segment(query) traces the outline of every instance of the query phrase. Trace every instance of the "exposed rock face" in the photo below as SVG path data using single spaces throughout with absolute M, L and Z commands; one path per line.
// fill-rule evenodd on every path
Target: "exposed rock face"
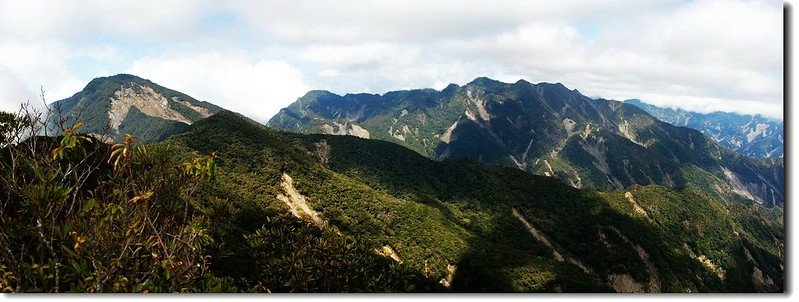
M 347 122 L 343 123 L 334 122 L 331 124 L 325 124 L 321 125 L 322 133 L 336 135 L 351 135 L 363 138 L 368 139 L 370 138 L 370 134 L 367 130 L 356 124 Z
M 441 141 L 446 142 L 444 143 L 449 143 L 451 138 L 452 133 L 455 129 L 457 127 L 458 121 L 457 121 L 451 125 L 440 137 Z
M 457 270 L 457 266 L 453 264 L 449 264 L 447 267 L 447 275 L 439 281 L 439 285 L 440 284 L 447 288 L 450 288 L 454 279 L 455 274 Z
M 213 113 L 210 109 L 199 106 L 194 105 L 187 101 L 180 100 L 176 97 L 171 98 L 173 101 L 177 101 L 186 106 L 197 112 L 199 114 L 204 118 L 206 118 L 213 114 Z
M 391 246 L 387 245 L 386 245 L 382 247 L 383 248 L 373 250 L 380 255 L 391 259 L 398 263 L 402 264 L 402 261 L 398 254 L 397 254 Z
M 762 204 L 764 200 L 752 194 L 748 189 L 739 179 L 736 174 L 727 168 L 722 166 L 723 173 L 727 180 L 727 184 L 731 186 L 733 192 L 741 196 L 746 198 L 757 202 Z
M 633 206 L 634 211 L 646 217 L 648 217 L 648 213 L 636 202 L 631 192 L 630 193 L 629 191 L 624 193 L 624 196 Z
M 368 131 L 360 126 L 356 124 L 352 124 L 350 129 L 348 131 L 349 134 L 359 137 L 367 139 L 371 138 L 370 137 L 370 135 Z
M 127 116 L 130 109 L 134 107 L 140 110 L 143 114 L 161 119 L 177 121 L 187 124 L 192 124 L 192 121 L 182 115 L 169 107 L 168 100 L 162 95 L 158 93 L 150 87 L 142 86 L 133 82 L 132 86 L 123 87 L 115 92 L 110 99 L 110 107 L 108 113 L 111 128 L 118 131 L 120 125 Z M 206 117 L 211 114 L 207 114 Z
M 279 194 L 275 197 L 285 203 L 292 215 L 304 221 L 312 222 L 321 228 L 327 225 L 326 221 L 322 219 L 320 214 L 311 208 L 307 201 L 306 197 L 297 191 L 293 184 L 293 180 L 289 175 L 284 173 L 282 176 L 282 180 L 281 184 L 285 194 Z

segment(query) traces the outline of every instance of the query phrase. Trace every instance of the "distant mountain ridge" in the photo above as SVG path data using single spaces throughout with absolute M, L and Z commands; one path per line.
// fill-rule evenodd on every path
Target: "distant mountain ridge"
M 761 158 L 775 157 L 775 158 L 784 156 L 784 122 L 767 118 L 760 115 L 746 115 L 724 112 L 714 112 L 705 114 L 678 109 L 665 108 L 645 103 L 637 99 L 630 99 L 623 102 L 634 105 L 646 111 L 657 118 L 668 123 L 678 126 L 683 126 L 695 129 L 711 137 L 723 146 L 749 156 Z
M 593 100 L 560 84 L 543 83 L 535 84 L 522 80 L 515 83 L 504 83 L 487 78 L 478 78 L 463 86 L 452 84 L 442 90 L 424 89 L 389 92 L 385 94 L 348 94 L 341 96 L 325 91 L 311 91 L 273 117 L 266 125 L 302 133 L 345 134 L 397 143 L 433 159 L 467 157 L 486 163 L 510 166 L 538 174 L 557 177 L 575 187 L 591 187 L 605 189 L 619 189 L 634 185 L 658 184 L 676 187 L 689 185 L 704 186 L 712 193 L 728 197 L 734 195 L 752 201 L 769 205 L 783 204 L 784 168 L 780 160 L 765 161 L 746 157 L 725 148 L 696 130 L 674 126 L 660 121 L 636 106 L 605 99 Z
M 175 133 L 185 131 L 192 123 L 218 112 L 221 108 L 213 104 L 195 99 L 185 94 L 169 89 L 137 76 L 126 74 L 119 74 L 114 76 L 95 78 L 81 91 L 69 98 L 55 102 L 49 106 L 56 113 L 48 123 L 54 126 L 60 118 L 70 122 L 79 119 L 84 123 L 81 131 L 97 134 L 107 140 L 118 140 L 128 133 L 137 136 L 141 141 L 148 142 L 162 140 Z

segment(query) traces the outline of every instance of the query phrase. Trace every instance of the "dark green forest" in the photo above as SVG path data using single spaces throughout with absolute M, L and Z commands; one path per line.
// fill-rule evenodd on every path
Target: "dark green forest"
M 59 137 L 34 136 L 44 124 L 40 116 L 0 113 L 0 292 L 530 292 L 781 292 L 784 288 L 784 229 L 782 208 L 749 204 L 703 189 L 713 180 L 688 164 L 680 169 L 684 184 L 673 188 L 656 185 L 631 186 L 623 190 L 576 189 L 552 177 L 538 176 L 514 168 L 485 165 L 470 159 L 433 160 L 390 142 L 346 136 L 296 134 L 267 128 L 230 111 L 220 111 L 159 142 L 145 143 L 130 134 L 117 144 L 105 144 L 82 132 L 80 121 L 63 128 Z

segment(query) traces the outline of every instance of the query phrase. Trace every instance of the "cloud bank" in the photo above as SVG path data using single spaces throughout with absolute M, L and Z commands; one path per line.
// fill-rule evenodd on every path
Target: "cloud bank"
M 719 110 L 783 118 L 783 79 L 782 2 L 749 0 L 646 1 L 628 0 L 596 1 L 290 1 L 230 1 L 224 4 L 210 1 L 81 1 L 4 1 L 0 5 L 0 111 L 16 107 L 21 100 L 32 99 L 43 85 L 51 101 L 67 97 L 82 88 L 91 78 L 125 72 L 136 74 L 199 98 L 263 121 L 310 89 L 326 89 L 337 93 L 358 92 L 382 93 L 393 90 L 430 87 L 441 88 L 450 83 L 463 84 L 481 75 L 512 82 L 522 78 L 532 82 L 560 82 L 587 95 L 619 100 L 638 98 L 653 104 L 704 112 Z

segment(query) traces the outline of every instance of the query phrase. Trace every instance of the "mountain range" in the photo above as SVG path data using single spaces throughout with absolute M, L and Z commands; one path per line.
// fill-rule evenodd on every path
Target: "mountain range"
M 533 84 L 522 80 L 511 84 L 484 78 L 478 78 L 463 86 L 452 84 L 440 91 L 425 89 L 390 92 L 382 95 L 368 94 L 348 94 L 341 96 L 325 91 L 311 91 L 273 117 L 266 125 L 301 133 L 320 133 L 355 136 L 392 142 L 406 147 L 432 159 L 471 158 L 490 165 L 503 165 L 542 175 L 556 177 L 577 188 L 622 189 L 632 185 L 658 184 L 670 187 L 679 187 L 700 184 L 723 199 L 740 198 L 766 205 L 781 205 L 784 200 L 784 167 L 781 159 L 760 160 L 747 157 L 725 148 L 699 131 L 662 122 L 638 107 L 616 101 L 589 98 L 560 84 L 541 83 Z
M 13 291 L 168 292 L 412 292 L 780 292 L 784 290 L 784 175 L 782 159 L 753 159 L 726 149 L 697 131 L 664 123 L 635 106 L 608 100 L 592 100 L 559 84 L 519 82 L 510 85 L 483 77 L 463 86 L 451 85 L 440 91 L 428 89 L 342 96 L 313 90 L 264 124 L 129 74 L 93 79 L 81 93 L 53 104 L 62 114 L 46 123 L 83 123 L 78 131 L 116 144 L 77 138 L 73 127 L 59 140 L 35 137 L 30 144 L 47 152 L 17 152 L 15 143 L 0 148 L 0 202 L 0 284 L 0 289 Z M 13 165 L 15 153 L 40 158 L 25 165 Z M 70 173 L 88 177 L 74 183 Z M 26 261 L 12 261 L 19 255 L 27 255 Z
M 653 116 L 665 122 L 678 126 L 685 126 L 699 131 L 715 140 L 723 146 L 748 156 L 757 158 L 782 157 L 784 153 L 784 123 L 778 120 L 767 118 L 760 115 L 747 115 L 725 112 L 714 112 L 705 114 L 678 109 L 665 108 L 645 103 L 637 99 L 624 100 L 625 103 L 634 105 L 646 111 Z

